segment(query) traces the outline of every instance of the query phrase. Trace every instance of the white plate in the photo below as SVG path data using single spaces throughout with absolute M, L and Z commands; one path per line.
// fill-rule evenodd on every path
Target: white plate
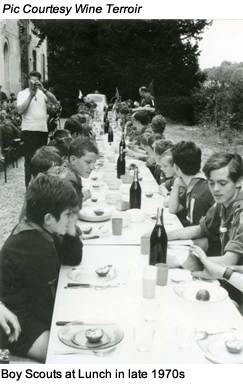
M 79 213 L 79 218 L 82 220 L 92 222 L 100 222 L 105 221 L 110 219 L 112 214 L 113 210 L 111 209 L 100 207 L 95 206 L 94 208 L 85 208 L 80 210 Z M 104 214 L 100 216 L 98 216 L 94 213 L 94 209 L 102 209 L 104 212 Z
M 169 279 L 170 277 L 173 281 L 178 283 L 184 281 L 192 281 L 192 276 L 190 271 L 184 269 L 174 268 L 169 270 Z M 167 251 L 168 253 L 168 250 Z M 168 254 L 167 255 L 168 257 Z
M 96 235 L 100 236 L 109 232 L 110 228 L 104 225 L 100 226 L 102 227 L 95 228 L 91 225 L 83 226 L 85 225 L 81 226 L 80 227 L 81 231 L 82 229 L 83 236 L 87 237 L 90 236 L 96 236 Z M 90 227 L 92 228 L 91 232 L 87 233 L 83 232 L 83 229 L 90 228 Z
M 218 302 L 225 300 L 228 296 L 228 292 L 223 288 L 215 284 L 207 282 L 199 281 L 193 281 L 191 282 L 181 283 L 176 285 L 174 288 L 175 293 L 179 295 L 181 297 L 185 299 L 196 303 L 203 304 L 208 304 Z M 210 299 L 207 301 L 201 301 L 196 299 L 196 295 L 199 290 L 202 290 L 200 289 L 204 289 L 208 291 L 210 295 Z
M 100 287 L 103 283 L 104 285 L 109 281 L 113 280 L 118 276 L 118 272 L 117 269 L 113 266 L 109 268 L 109 273 L 105 276 L 98 276 L 96 272 L 95 271 L 96 269 L 102 267 L 101 265 L 96 266 L 82 267 L 73 268 L 69 270 L 68 269 L 67 275 L 70 279 L 76 282 L 84 284 L 99 285 Z
M 124 333 L 120 326 L 114 323 L 106 322 L 102 323 L 93 321 L 95 322 L 74 321 L 76 322 L 71 322 L 62 327 L 59 331 L 58 336 L 59 338 L 64 344 L 77 349 L 86 350 L 98 350 L 110 348 L 115 345 L 121 342 L 124 336 Z M 91 349 L 89 345 L 79 345 L 74 342 L 73 339 L 75 335 L 83 331 L 90 329 L 91 328 L 101 328 L 109 339 L 108 343 L 101 346 L 95 346 Z
M 227 340 L 236 339 L 243 341 L 243 332 L 235 331 L 230 332 L 219 335 L 214 335 L 210 336 L 206 339 L 198 342 L 198 344 L 201 349 L 206 357 L 212 361 L 217 363 L 221 363 L 242 364 L 243 362 L 243 351 L 237 354 L 231 353 L 226 349 L 225 343 Z

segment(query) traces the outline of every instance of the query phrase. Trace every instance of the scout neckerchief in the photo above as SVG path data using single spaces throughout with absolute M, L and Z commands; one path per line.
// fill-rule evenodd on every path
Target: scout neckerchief
M 194 187 L 198 184 L 200 180 L 205 180 L 205 177 L 200 173 L 198 173 L 192 178 L 187 188 L 186 193 L 186 205 L 187 217 L 186 217 L 192 226 L 193 224 L 193 214 L 195 202 L 197 196 L 194 194 L 193 193 Z
M 221 205 L 220 212 L 220 217 L 221 221 L 220 228 L 220 235 L 222 252 L 223 252 L 226 245 L 229 242 L 230 238 L 230 231 L 231 229 L 235 232 L 231 234 L 231 238 L 233 238 L 236 231 L 240 233 L 243 229 L 243 192 L 240 192 L 238 195 L 236 200 L 227 208 L 225 208 L 223 204 Z M 239 224 L 237 227 L 236 225 L 239 218 Z M 238 212 L 240 216 L 236 215 Z

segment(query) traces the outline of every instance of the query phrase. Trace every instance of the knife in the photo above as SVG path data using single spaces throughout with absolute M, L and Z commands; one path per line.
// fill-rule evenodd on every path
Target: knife
M 101 237 L 98 235 L 93 235 L 88 237 L 87 236 L 83 236 L 83 240 L 97 239 Z
M 114 288 L 119 286 L 116 284 L 112 285 L 106 284 L 108 285 L 94 285 L 90 284 L 74 283 L 68 283 L 66 287 L 63 288 Z
M 63 326 L 67 324 L 73 322 L 71 321 L 57 321 L 56 324 L 58 326 Z

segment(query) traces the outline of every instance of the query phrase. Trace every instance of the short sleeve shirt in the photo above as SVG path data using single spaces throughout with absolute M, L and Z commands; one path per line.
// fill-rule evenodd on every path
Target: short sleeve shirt
M 47 108 L 46 106 L 47 98 L 42 91 L 38 89 L 36 93 L 35 97 L 33 97 L 26 111 L 22 116 L 22 131 L 29 131 L 48 132 L 47 123 Z M 30 93 L 29 88 L 26 88 L 25 90 L 18 93 L 17 100 L 17 107 L 24 103 L 27 98 L 29 97 Z
M 143 107 L 147 105 L 149 105 L 154 108 L 156 107 L 156 103 L 155 98 L 151 95 L 149 95 L 145 97 L 141 100 L 141 106 Z
M 215 203 L 208 211 L 205 217 L 200 220 L 200 225 L 203 236 L 209 238 L 216 235 L 220 235 L 221 245 L 221 253 L 222 255 L 228 251 L 236 253 L 243 255 L 243 194 L 241 191 L 236 199 L 227 209 L 221 204 Z

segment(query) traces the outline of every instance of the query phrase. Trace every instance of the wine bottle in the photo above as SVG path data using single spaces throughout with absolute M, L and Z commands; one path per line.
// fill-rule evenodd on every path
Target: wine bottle
M 119 145 L 119 149 L 122 145 L 123 149 L 126 149 L 125 137 L 124 133 L 122 133 L 121 140 Z M 125 152 L 124 155 L 125 157 Z
M 104 126 L 104 132 L 105 134 L 109 132 L 109 128 L 110 124 L 108 118 L 106 118 Z
M 117 162 L 117 178 L 121 179 L 120 178 L 120 176 L 125 174 L 125 168 L 126 166 L 125 159 L 123 151 L 123 147 L 121 146 L 119 149 L 119 156 Z
M 142 190 L 140 184 L 138 180 L 138 169 L 137 166 L 134 170 L 134 177 L 133 182 L 130 188 L 130 207 L 131 209 L 135 208 L 140 209 L 141 207 L 141 200 Z
M 166 263 L 167 259 L 167 242 L 168 242 L 166 233 L 163 222 L 163 209 L 158 208 L 157 211 L 157 218 L 155 226 L 151 234 L 150 239 L 150 246 L 149 263 L 150 265 L 154 265 L 158 263 Z
M 109 126 L 108 137 L 108 141 L 111 145 L 111 142 L 113 142 L 114 134 L 113 136 L 113 131 L 111 126 Z

